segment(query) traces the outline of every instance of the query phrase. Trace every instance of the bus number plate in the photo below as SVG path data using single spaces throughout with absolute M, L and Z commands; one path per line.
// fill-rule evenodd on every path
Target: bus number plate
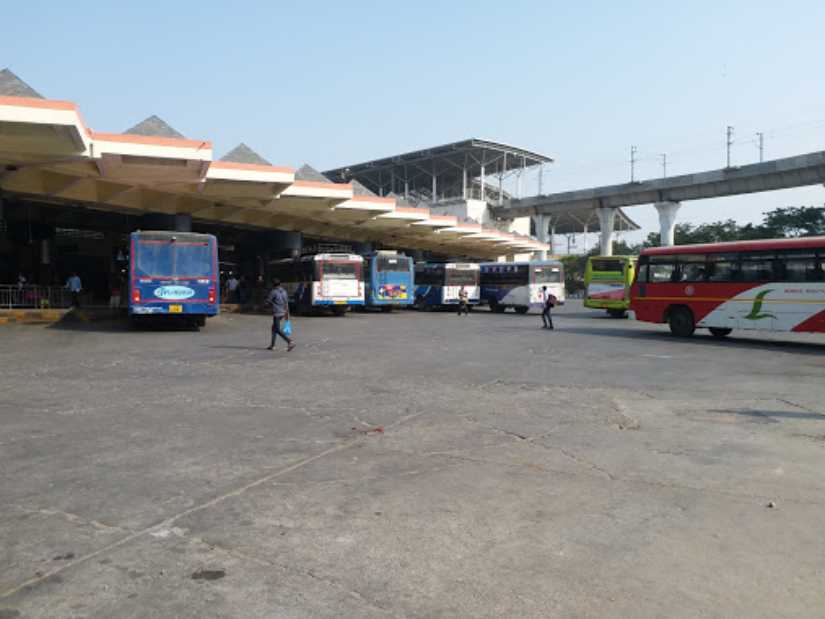
M 182 305 L 178 304 L 173 304 L 169 305 L 169 313 L 182 313 Z
M 346 301 L 342 300 L 336 300 L 335 299 L 334 304 L 338 305 L 342 305 L 346 304 Z

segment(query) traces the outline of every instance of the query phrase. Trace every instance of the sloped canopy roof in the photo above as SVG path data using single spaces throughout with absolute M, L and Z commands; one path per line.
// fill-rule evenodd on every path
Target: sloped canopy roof
M 469 181 L 482 177 L 482 167 L 486 176 L 552 162 L 552 158 L 525 149 L 487 140 L 473 138 L 461 141 L 327 170 L 324 174 L 335 182 L 349 182 L 357 180 L 378 195 L 396 192 L 406 183 L 409 193 L 416 196 L 428 196 L 431 192 L 433 175 L 437 176 L 438 192 L 442 193 L 447 190 L 448 195 L 460 195 L 465 170 Z

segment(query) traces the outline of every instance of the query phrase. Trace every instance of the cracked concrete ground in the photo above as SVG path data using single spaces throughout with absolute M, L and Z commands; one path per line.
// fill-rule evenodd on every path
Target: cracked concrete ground
M 297 319 L 298 350 L 267 352 L 267 317 L 225 315 L 200 332 L 130 332 L 111 325 L 72 328 L 8 327 L 0 335 L 0 619 L 35 617 L 777 617 L 821 617 L 825 608 L 825 539 L 820 532 L 825 506 L 825 336 L 788 336 L 674 339 L 662 327 L 608 319 L 572 304 L 558 313 L 556 333 L 540 330 L 538 316 L 397 313 Z

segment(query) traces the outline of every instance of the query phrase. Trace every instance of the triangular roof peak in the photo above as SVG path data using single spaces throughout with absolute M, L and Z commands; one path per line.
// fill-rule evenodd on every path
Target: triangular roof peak
M 246 164 L 267 165 L 267 166 L 272 164 L 261 156 L 247 145 L 242 142 L 223 156 L 220 161 Z
M 124 134 L 172 138 L 183 138 L 185 137 L 162 119 L 156 115 L 151 115 L 136 125 L 124 132 Z
M 331 181 L 317 170 L 308 164 L 303 164 L 295 173 L 295 179 L 299 180 L 321 182 L 330 183 Z
M 5 68 L 0 71 L 0 96 L 22 97 L 31 98 L 43 99 L 44 97 L 32 88 L 9 69 Z

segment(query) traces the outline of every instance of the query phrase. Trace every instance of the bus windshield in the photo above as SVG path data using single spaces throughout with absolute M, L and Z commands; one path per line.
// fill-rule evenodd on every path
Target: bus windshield
M 458 285 L 473 286 L 478 285 L 479 271 L 471 269 L 463 269 L 447 268 L 445 271 L 445 284 L 454 286 Z
M 212 252 L 207 242 L 176 242 L 154 241 L 139 241 L 137 247 L 137 261 L 136 268 L 138 275 L 149 277 L 170 277 L 187 278 L 208 277 L 212 275 L 213 261 Z
M 410 267 L 409 262 L 409 258 L 402 256 L 378 256 L 376 259 L 376 267 L 378 272 L 408 272 Z
M 358 278 L 358 265 L 353 262 L 323 262 L 321 265 L 321 270 L 323 278 L 328 279 L 341 279 L 354 280 Z
M 535 283 L 559 283 L 561 280 L 561 271 L 559 267 L 553 266 L 538 266 L 533 269 Z

